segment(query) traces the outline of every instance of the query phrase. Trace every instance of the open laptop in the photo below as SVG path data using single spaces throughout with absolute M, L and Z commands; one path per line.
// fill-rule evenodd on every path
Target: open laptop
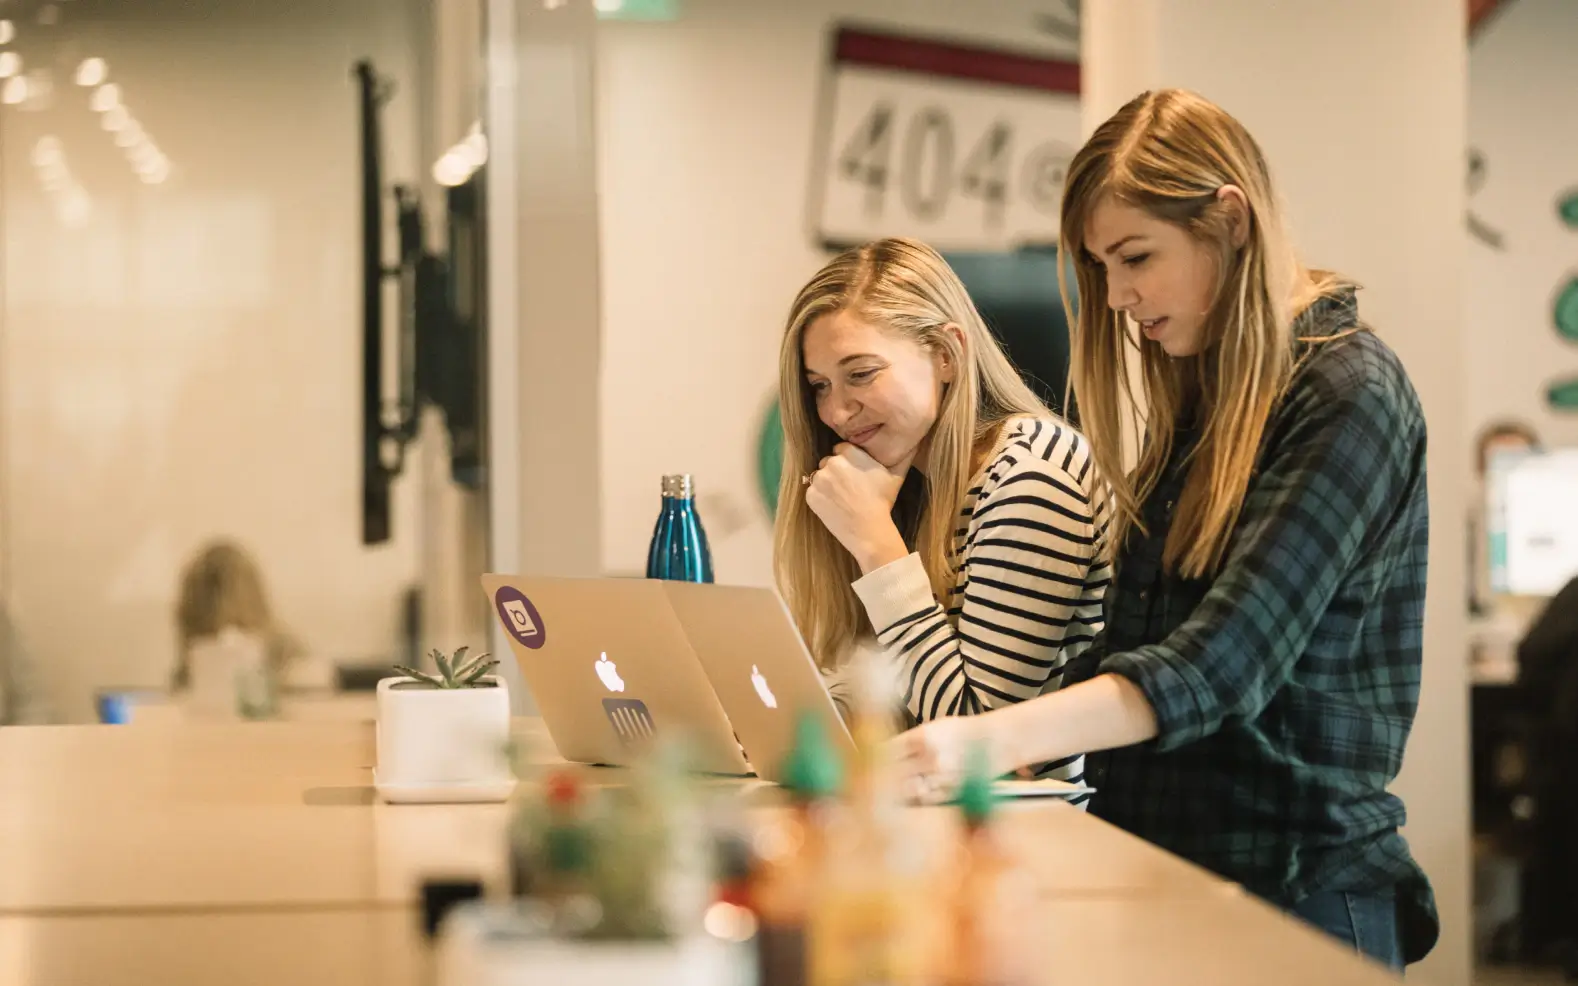
M 856 750 L 851 737 L 785 604 L 774 589 L 665 581 L 665 591 L 694 650 L 758 775 L 774 782 L 781 780 L 780 765 L 792 746 L 797 714 L 806 710 L 819 717 L 845 762 Z M 993 785 L 998 797 L 1017 799 L 1049 798 L 1076 799 L 1093 793 L 1093 787 L 1045 777 L 1033 780 L 999 780 Z M 936 791 L 930 800 L 938 802 L 952 796 L 952 791 Z
M 782 763 L 792 747 L 798 715 L 805 711 L 817 716 L 841 757 L 846 759 L 854 753 L 853 740 L 826 689 L 821 676 L 780 596 L 770 588 L 674 582 L 660 583 L 692 647 L 758 776 L 780 782 Z
M 564 760 L 588 764 L 629 765 L 656 733 L 682 729 L 691 742 L 698 771 L 743 775 L 750 772 L 728 719 L 690 645 L 659 580 L 529 577 L 488 574 L 481 581 L 550 735 Z

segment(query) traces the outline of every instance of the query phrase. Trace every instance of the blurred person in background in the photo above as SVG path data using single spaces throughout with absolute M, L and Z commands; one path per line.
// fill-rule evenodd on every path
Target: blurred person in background
M 181 576 L 176 618 L 178 649 L 171 680 L 171 691 L 216 714 L 226 715 L 238 709 L 249 718 L 272 715 L 277 697 L 288 685 L 304 655 L 298 642 L 278 623 L 270 605 L 260 568 L 248 552 L 232 542 L 221 540 L 206 545 L 190 561 Z

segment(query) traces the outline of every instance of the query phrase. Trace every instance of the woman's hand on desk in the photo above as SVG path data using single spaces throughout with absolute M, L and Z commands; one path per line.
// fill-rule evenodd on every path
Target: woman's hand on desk
M 1157 737 L 1158 725 L 1154 710 L 1138 686 L 1118 674 L 1102 674 L 1093 679 L 1027 701 L 973 716 L 939 718 L 902 734 L 892 741 L 892 753 L 907 791 L 920 798 L 953 791 L 962 775 L 974 748 L 982 747 L 991 776 L 998 777 L 1024 766 L 1080 754 L 1132 745 Z
M 931 801 L 950 796 L 960 783 L 974 751 L 979 747 L 984 748 L 987 769 L 993 777 L 1004 775 L 1019 765 L 1002 762 L 1002 752 L 994 742 L 987 716 L 949 716 L 936 719 L 903 733 L 890 742 L 890 754 L 896 762 L 902 788 L 907 796 L 922 801 Z
M 909 551 L 892 520 L 893 505 L 910 467 L 909 460 L 888 468 L 857 446 L 843 442 L 836 447 L 834 455 L 824 458 L 816 472 L 811 475 L 805 494 L 807 504 L 833 535 L 858 562 L 864 574 L 907 556 Z

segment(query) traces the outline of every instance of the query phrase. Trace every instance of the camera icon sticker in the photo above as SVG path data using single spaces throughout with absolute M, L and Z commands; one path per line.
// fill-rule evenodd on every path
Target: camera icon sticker
M 506 631 L 520 644 L 531 649 L 540 649 L 546 642 L 545 628 L 540 614 L 530 600 L 518 590 L 505 585 L 495 593 L 495 604 L 499 617 Z

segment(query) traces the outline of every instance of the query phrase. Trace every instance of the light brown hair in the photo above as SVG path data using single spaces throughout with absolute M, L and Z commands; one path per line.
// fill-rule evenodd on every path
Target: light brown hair
M 920 556 L 935 595 L 945 606 L 956 580 L 959 562 L 953 555 L 953 533 L 979 457 L 995 444 L 1006 421 L 1019 416 L 1052 416 L 1019 375 L 986 326 L 958 276 L 935 250 L 916 240 L 890 237 L 844 252 L 830 262 L 802 288 L 791 307 L 781 345 L 779 399 L 784 435 L 784 457 L 775 525 L 775 572 L 779 589 L 813 655 L 824 669 L 836 667 L 867 622 L 851 584 L 861 576 L 857 563 L 806 505 L 801 477 L 815 470 L 840 439 L 819 420 L 803 357 L 803 334 L 817 319 L 847 311 L 866 322 L 945 355 L 957 370 L 943 397 L 930 435 L 925 478 L 912 473 L 900 493 L 894 516 L 902 534 Z M 948 328 L 957 326 L 964 345 Z
M 1172 455 L 1174 434 L 1186 413 L 1195 412 L 1199 438 L 1165 543 L 1164 565 L 1191 578 L 1212 574 L 1224 559 L 1253 474 L 1267 423 L 1296 369 L 1292 318 L 1321 295 L 1338 292 L 1350 283 L 1335 275 L 1307 270 L 1298 259 L 1285 230 L 1265 157 L 1245 127 L 1218 106 L 1191 92 L 1173 89 L 1142 93 L 1102 124 L 1071 160 L 1062 201 L 1060 282 L 1071 333 L 1070 392 L 1097 466 L 1110 483 L 1114 507 L 1106 544 L 1109 553 L 1120 550 L 1130 529 L 1143 528 L 1139 508 L 1158 483 Z M 1104 270 L 1083 242 L 1092 211 L 1109 198 L 1179 227 L 1215 252 L 1217 290 L 1204 324 L 1205 349 L 1197 356 L 1171 359 L 1158 343 L 1135 336 L 1126 318 L 1109 306 Z M 1130 384 L 1129 364 L 1137 352 L 1145 402 L 1144 419 L 1130 418 L 1143 438 L 1134 470 L 1124 470 L 1123 419 L 1139 412 Z M 1240 187 L 1249 205 L 1247 240 L 1235 246 L 1231 206 L 1217 194 L 1226 184 Z M 1066 282 L 1070 265 L 1078 281 L 1077 311 Z
M 195 641 L 214 636 L 227 627 L 257 634 L 265 640 L 269 659 L 268 672 L 277 680 L 295 647 L 276 625 L 258 565 L 244 549 L 228 541 L 216 541 L 208 544 L 197 553 L 182 573 L 176 618 L 178 642 L 177 662 L 172 677 L 172 686 L 176 691 L 187 687 L 190 677 L 189 650 Z

